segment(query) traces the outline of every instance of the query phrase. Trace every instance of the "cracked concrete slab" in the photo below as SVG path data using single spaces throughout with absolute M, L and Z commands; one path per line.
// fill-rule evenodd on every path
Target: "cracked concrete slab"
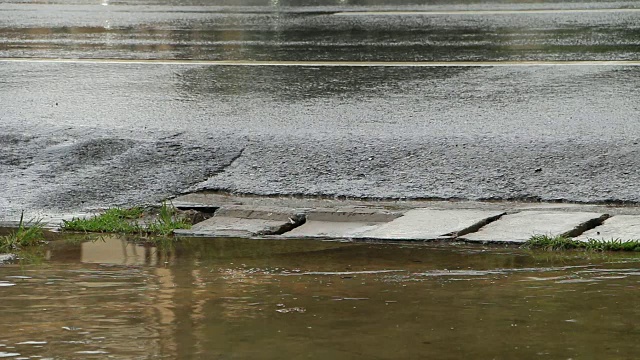
M 384 200 L 376 199 L 328 198 L 320 196 L 293 197 L 289 196 L 264 196 L 244 194 L 232 194 L 224 192 L 197 192 L 180 195 L 172 200 L 172 204 L 177 208 L 212 209 L 230 205 L 265 206 L 272 206 L 302 209 L 339 208 L 356 208 L 361 209 L 372 208 L 402 211 L 419 208 L 450 210 L 464 209 L 502 211 L 513 213 L 521 211 L 593 212 L 604 212 L 614 215 L 622 214 L 629 215 L 640 215 L 640 206 L 619 206 L 592 204 L 555 203 L 535 202 L 507 201 L 452 201 L 409 199 L 388 199 Z
M 231 205 L 221 207 L 212 217 L 202 222 L 196 224 L 190 229 L 175 230 L 175 234 L 181 236 L 231 237 L 240 237 L 244 238 L 265 235 L 277 235 L 288 231 L 304 223 L 305 219 L 304 213 L 296 209 L 269 207 L 260 207 L 238 206 Z
M 316 238 L 356 238 L 380 225 L 398 218 L 402 216 L 403 212 L 380 209 L 368 208 L 347 207 L 334 209 L 329 208 L 313 210 L 307 213 L 307 221 L 302 225 L 283 235 L 289 237 L 305 238 L 309 237 Z
M 292 230 L 283 235 L 287 237 L 310 238 L 339 238 L 350 239 L 359 237 L 364 233 L 380 225 L 396 219 L 402 215 L 403 211 L 392 211 L 383 209 L 350 207 L 342 207 L 340 208 L 323 208 L 312 210 L 307 213 L 307 220 L 303 225 Z
M 501 216 L 504 212 L 496 211 L 466 210 L 446 210 L 424 209 L 415 209 L 406 212 L 403 216 L 388 223 L 383 224 L 361 234 L 360 238 L 387 240 L 430 240 L 455 237 L 475 230 Z
M 607 241 L 618 240 L 623 241 L 640 240 L 640 216 L 632 215 L 617 215 L 605 220 L 602 225 L 587 231 L 574 239 L 586 242 L 589 239 L 594 239 Z
M 310 221 L 347 222 L 361 222 L 380 223 L 389 222 L 401 217 L 404 213 L 404 211 L 396 210 L 390 210 L 378 208 L 351 206 L 342 206 L 334 208 L 318 208 L 307 211 L 307 220 Z
M 290 238 L 340 238 L 351 239 L 361 237 L 363 233 L 376 227 L 381 224 L 379 223 L 347 222 L 314 221 L 313 221 L 307 221 L 305 224 L 286 233 L 283 236 Z
M 576 236 L 585 231 L 601 223 L 609 216 L 607 214 L 591 212 L 575 212 L 571 213 L 557 212 L 531 211 L 523 211 L 518 213 L 506 215 L 494 222 L 482 228 L 478 231 L 464 236 L 464 240 L 483 242 L 504 242 L 521 243 L 526 242 L 532 235 L 546 235 L 555 236 L 559 235 L 572 236 Z
M 280 233 L 284 227 L 289 223 L 281 221 L 255 219 L 246 219 L 227 217 L 213 217 L 195 225 L 190 229 L 175 230 L 175 234 L 179 236 L 225 237 L 235 237 L 244 238 L 262 235 L 267 235 Z
M 257 219 L 277 221 L 292 221 L 292 218 L 304 217 L 304 211 L 299 209 L 291 208 L 268 206 L 256 206 L 234 205 L 227 205 L 219 208 L 215 213 L 214 217 L 228 217 L 246 219 Z
M 27 225 L 39 222 L 45 230 L 54 230 L 58 229 L 62 226 L 64 221 L 70 221 L 76 219 L 90 218 L 99 214 L 96 212 L 76 212 L 78 213 L 64 214 L 53 214 L 39 213 L 24 219 Z M 19 228 L 20 222 L 19 218 L 14 220 L 0 221 L 0 228 Z

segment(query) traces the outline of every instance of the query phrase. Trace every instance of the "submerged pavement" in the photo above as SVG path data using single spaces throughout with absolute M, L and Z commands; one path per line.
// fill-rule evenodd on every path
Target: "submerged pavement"
M 188 6 L 166 0 L 143 6 L 110 0 L 95 6 L 61 0 L 42 5 L 12 1 L 0 3 L 0 219 L 16 219 L 24 209 L 28 215 L 76 213 L 106 207 L 154 203 L 181 193 L 210 190 L 259 195 L 490 200 L 558 200 L 576 202 L 640 202 L 639 104 L 636 92 L 640 75 L 638 38 L 640 14 L 637 2 L 609 2 L 529 4 L 454 1 L 447 5 L 419 4 L 342 4 L 321 2 L 272 5 L 268 2 L 192 3 Z

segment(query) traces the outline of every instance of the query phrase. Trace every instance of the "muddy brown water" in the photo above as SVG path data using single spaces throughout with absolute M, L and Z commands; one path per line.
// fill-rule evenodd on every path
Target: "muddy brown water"
M 121 238 L 106 237 L 95 241 L 79 242 L 55 241 L 41 253 L 25 256 L 25 260 L 0 266 L 0 356 L 12 359 L 79 359 L 98 358 L 121 359 L 456 359 L 636 359 L 640 349 L 639 302 L 640 254 L 550 253 L 517 249 L 430 245 L 348 243 L 294 240 L 187 239 L 172 246 L 157 247 L 134 245 Z

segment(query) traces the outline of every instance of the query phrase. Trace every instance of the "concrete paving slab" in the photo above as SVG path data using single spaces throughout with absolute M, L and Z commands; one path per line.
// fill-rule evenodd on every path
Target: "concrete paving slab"
M 97 215 L 100 213 L 90 212 L 76 212 L 78 213 L 50 215 L 48 214 L 29 216 L 24 219 L 26 226 L 39 222 L 45 230 L 58 230 L 62 226 L 64 221 L 70 221 L 76 219 L 83 219 L 92 217 Z M 13 220 L 0 221 L 0 228 L 18 228 L 20 224 L 20 219 L 15 219 Z
M 231 237 L 251 237 L 263 235 L 275 235 L 284 233 L 304 223 L 305 219 L 304 213 L 297 209 L 273 207 L 261 207 L 234 205 L 231 205 L 222 207 L 215 212 L 214 216 L 202 222 L 196 224 L 190 229 L 175 230 L 175 234 L 181 236 Z
M 265 235 L 271 235 L 283 233 L 296 224 L 286 221 L 282 221 L 258 219 L 247 219 L 228 217 L 213 217 L 195 225 L 190 229 L 175 230 L 175 234 L 181 236 L 227 237 L 239 237 L 244 238 Z
M 342 207 L 338 208 L 320 208 L 309 211 L 306 215 L 306 222 L 302 225 L 285 234 L 286 237 L 310 238 L 353 238 L 358 237 L 363 233 L 372 229 L 380 225 L 398 218 L 402 216 L 403 212 L 376 208 Z
M 407 211 L 395 210 L 389 210 L 380 208 L 370 207 L 344 206 L 331 208 L 317 208 L 307 211 L 306 215 L 308 221 L 346 222 L 382 223 L 394 220 L 402 216 Z
M 232 195 L 221 193 L 189 193 L 171 200 L 176 208 L 216 208 L 229 205 L 270 206 L 303 209 L 319 209 L 354 208 L 365 209 L 369 208 L 384 209 L 395 211 L 406 211 L 418 208 L 449 210 L 464 209 L 500 211 L 511 213 L 523 211 L 593 212 L 601 212 L 613 215 L 640 215 L 640 206 L 618 206 L 591 204 L 557 203 L 506 201 L 487 202 L 483 201 L 451 201 L 404 199 L 373 200 L 361 199 L 329 199 L 312 196 L 306 197 L 268 197 L 256 195 Z
M 605 220 L 608 216 L 607 214 L 591 212 L 575 212 L 571 213 L 561 212 L 529 211 L 523 211 L 518 213 L 506 215 L 502 217 L 498 220 L 482 228 L 478 231 L 464 236 L 464 239 L 469 241 L 490 242 L 506 242 L 521 243 L 526 242 L 532 235 L 546 235 L 555 236 L 559 235 L 572 236 L 576 236 L 586 230 L 595 226 Z
M 256 219 L 280 221 L 288 221 L 293 217 L 297 218 L 303 216 L 304 216 L 304 210 L 284 207 L 266 206 L 238 205 L 227 205 L 219 208 L 215 213 L 214 217 L 226 217 L 248 219 Z
M 617 215 L 606 220 L 602 225 L 587 231 L 574 239 L 586 242 L 589 239 L 595 239 L 607 241 L 618 240 L 625 241 L 636 240 L 640 239 L 640 216 L 634 215 Z
M 291 238 L 345 238 L 350 239 L 359 237 L 367 231 L 374 229 L 382 223 L 345 222 L 319 221 L 307 221 L 305 224 L 282 235 Z
M 365 232 L 360 235 L 361 238 L 386 240 L 430 240 L 451 237 L 456 237 L 476 230 L 486 224 L 500 217 L 504 213 L 497 211 L 465 210 L 446 210 L 424 209 L 415 209 L 407 212 L 401 217 L 390 222 L 380 225 L 373 229 Z

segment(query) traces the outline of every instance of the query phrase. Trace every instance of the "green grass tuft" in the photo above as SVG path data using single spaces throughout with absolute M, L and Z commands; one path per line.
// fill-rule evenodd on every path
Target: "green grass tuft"
M 535 249 L 554 250 L 563 250 L 576 249 L 581 247 L 580 242 L 567 237 L 561 236 L 537 235 L 533 235 L 524 245 L 524 247 L 529 248 Z
M 640 240 L 634 240 L 624 241 L 621 239 L 612 239 L 608 241 L 603 240 L 599 239 L 588 239 L 586 243 L 586 248 L 590 250 L 597 251 L 640 251 Z
M 570 238 L 562 236 L 534 235 L 524 244 L 524 248 L 550 250 L 565 250 L 578 249 L 590 251 L 640 251 L 640 240 L 634 240 L 624 241 L 620 239 L 605 240 L 601 239 L 589 239 L 586 241 L 580 241 Z
M 6 252 L 20 250 L 27 247 L 44 243 L 45 241 L 43 228 L 45 224 L 44 224 L 39 220 L 24 221 L 24 212 L 22 212 L 20 219 L 18 228 L 8 235 L 0 236 L 0 252 Z
M 165 201 L 160 208 L 158 216 L 155 222 L 148 225 L 146 229 L 148 233 L 151 233 L 161 235 L 168 235 L 172 234 L 175 229 L 188 229 L 192 226 L 185 219 L 181 219 L 176 216 L 176 209 L 171 205 L 170 207 Z
M 144 209 L 138 207 L 127 209 L 113 208 L 109 209 L 102 214 L 86 219 L 75 219 L 68 221 L 64 221 L 60 230 L 67 231 L 96 232 L 105 233 L 140 234 L 162 235 L 164 236 L 172 234 L 175 229 L 188 229 L 192 225 L 185 220 L 178 218 L 174 207 L 163 202 L 154 221 L 146 224 L 141 222 L 145 215 Z
M 107 210 L 102 214 L 86 219 L 81 219 L 77 218 L 69 221 L 64 220 L 61 229 L 65 231 L 100 232 L 119 233 L 125 233 L 129 234 L 142 232 L 143 228 L 137 221 L 143 216 L 144 210 L 141 208 L 135 207 L 128 209 L 112 208 Z

